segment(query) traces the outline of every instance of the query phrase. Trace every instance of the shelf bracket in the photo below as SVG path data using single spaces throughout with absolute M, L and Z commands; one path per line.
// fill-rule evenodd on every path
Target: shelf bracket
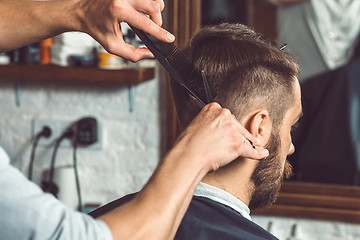
M 129 112 L 133 112 L 135 103 L 136 89 L 136 85 L 130 85 L 129 88 Z
M 15 87 L 15 99 L 16 105 L 18 108 L 21 104 L 21 98 L 23 85 L 23 81 L 21 79 L 17 79 L 19 80 L 16 80 Z

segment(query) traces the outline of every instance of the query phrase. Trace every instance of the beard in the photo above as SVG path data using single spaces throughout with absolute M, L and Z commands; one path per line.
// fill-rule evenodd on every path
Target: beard
M 265 159 L 261 160 L 255 170 L 251 178 L 254 184 L 254 188 L 252 191 L 251 199 L 249 204 L 249 208 L 253 210 L 259 208 L 267 207 L 274 203 L 278 196 L 281 185 L 284 179 L 289 178 L 292 174 L 292 167 L 286 159 L 284 167 L 283 168 L 282 161 L 279 155 L 279 150 L 281 146 L 281 142 L 280 138 L 279 133 L 274 134 L 272 131 L 269 142 L 266 147 L 269 151 L 269 156 Z

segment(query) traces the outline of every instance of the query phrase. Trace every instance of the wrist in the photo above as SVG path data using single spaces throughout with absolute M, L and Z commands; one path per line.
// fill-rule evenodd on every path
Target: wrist
M 202 155 L 197 151 L 188 146 L 188 144 L 184 144 L 183 142 L 178 142 L 165 158 L 164 160 L 167 161 L 174 161 L 174 164 L 181 166 L 186 169 L 191 169 L 193 173 L 193 174 L 197 174 L 201 179 L 200 180 L 210 171 L 212 170 L 212 166 L 211 165 L 206 157 Z
M 84 4 L 79 0 L 65 0 L 67 1 L 63 1 L 64 5 L 64 13 L 65 13 L 63 25 L 64 32 L 67 31 L 76 31 L 85 32 L 85 25 L 86 27 L 85 20 L 85 13 Z

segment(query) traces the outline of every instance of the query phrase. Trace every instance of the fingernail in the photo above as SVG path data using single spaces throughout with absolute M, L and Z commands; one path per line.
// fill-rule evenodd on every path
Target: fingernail
M 258 146 L 261 142 L 261 140 L 259 138 L 255 138 L 255 142 Z
M 166 36 L 168 40 L 172 42 L 173 41 L 175 40 L 175 36 L 172 34 L 168 32 Z

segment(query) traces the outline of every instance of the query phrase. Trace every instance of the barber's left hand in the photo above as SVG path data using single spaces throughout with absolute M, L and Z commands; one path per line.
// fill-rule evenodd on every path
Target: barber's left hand
M 137 61 L 140 59 L 148 57 L 153 57 L 152 53 L 147 48 L 136 48 L 124 42 L 120 23 L 125 22 L 152 35 L 160 40 L 167 42 L 171 42 L 174 41 L 175 37 L 167 31 L 161 27 L 162 23 L 162 18 L 161 13 L 164 8 L 164 4 L 163 0 L 81 0 L 77 0 L 79 3 L 78 15 L 80 19 L 81 25 L 79 30 L 89 34 L 103 46 L 108 51 L 112 53 L 123 57 L 132 61 Z M 148 14 L 150 18 L 146 16 L 142 13 Z

